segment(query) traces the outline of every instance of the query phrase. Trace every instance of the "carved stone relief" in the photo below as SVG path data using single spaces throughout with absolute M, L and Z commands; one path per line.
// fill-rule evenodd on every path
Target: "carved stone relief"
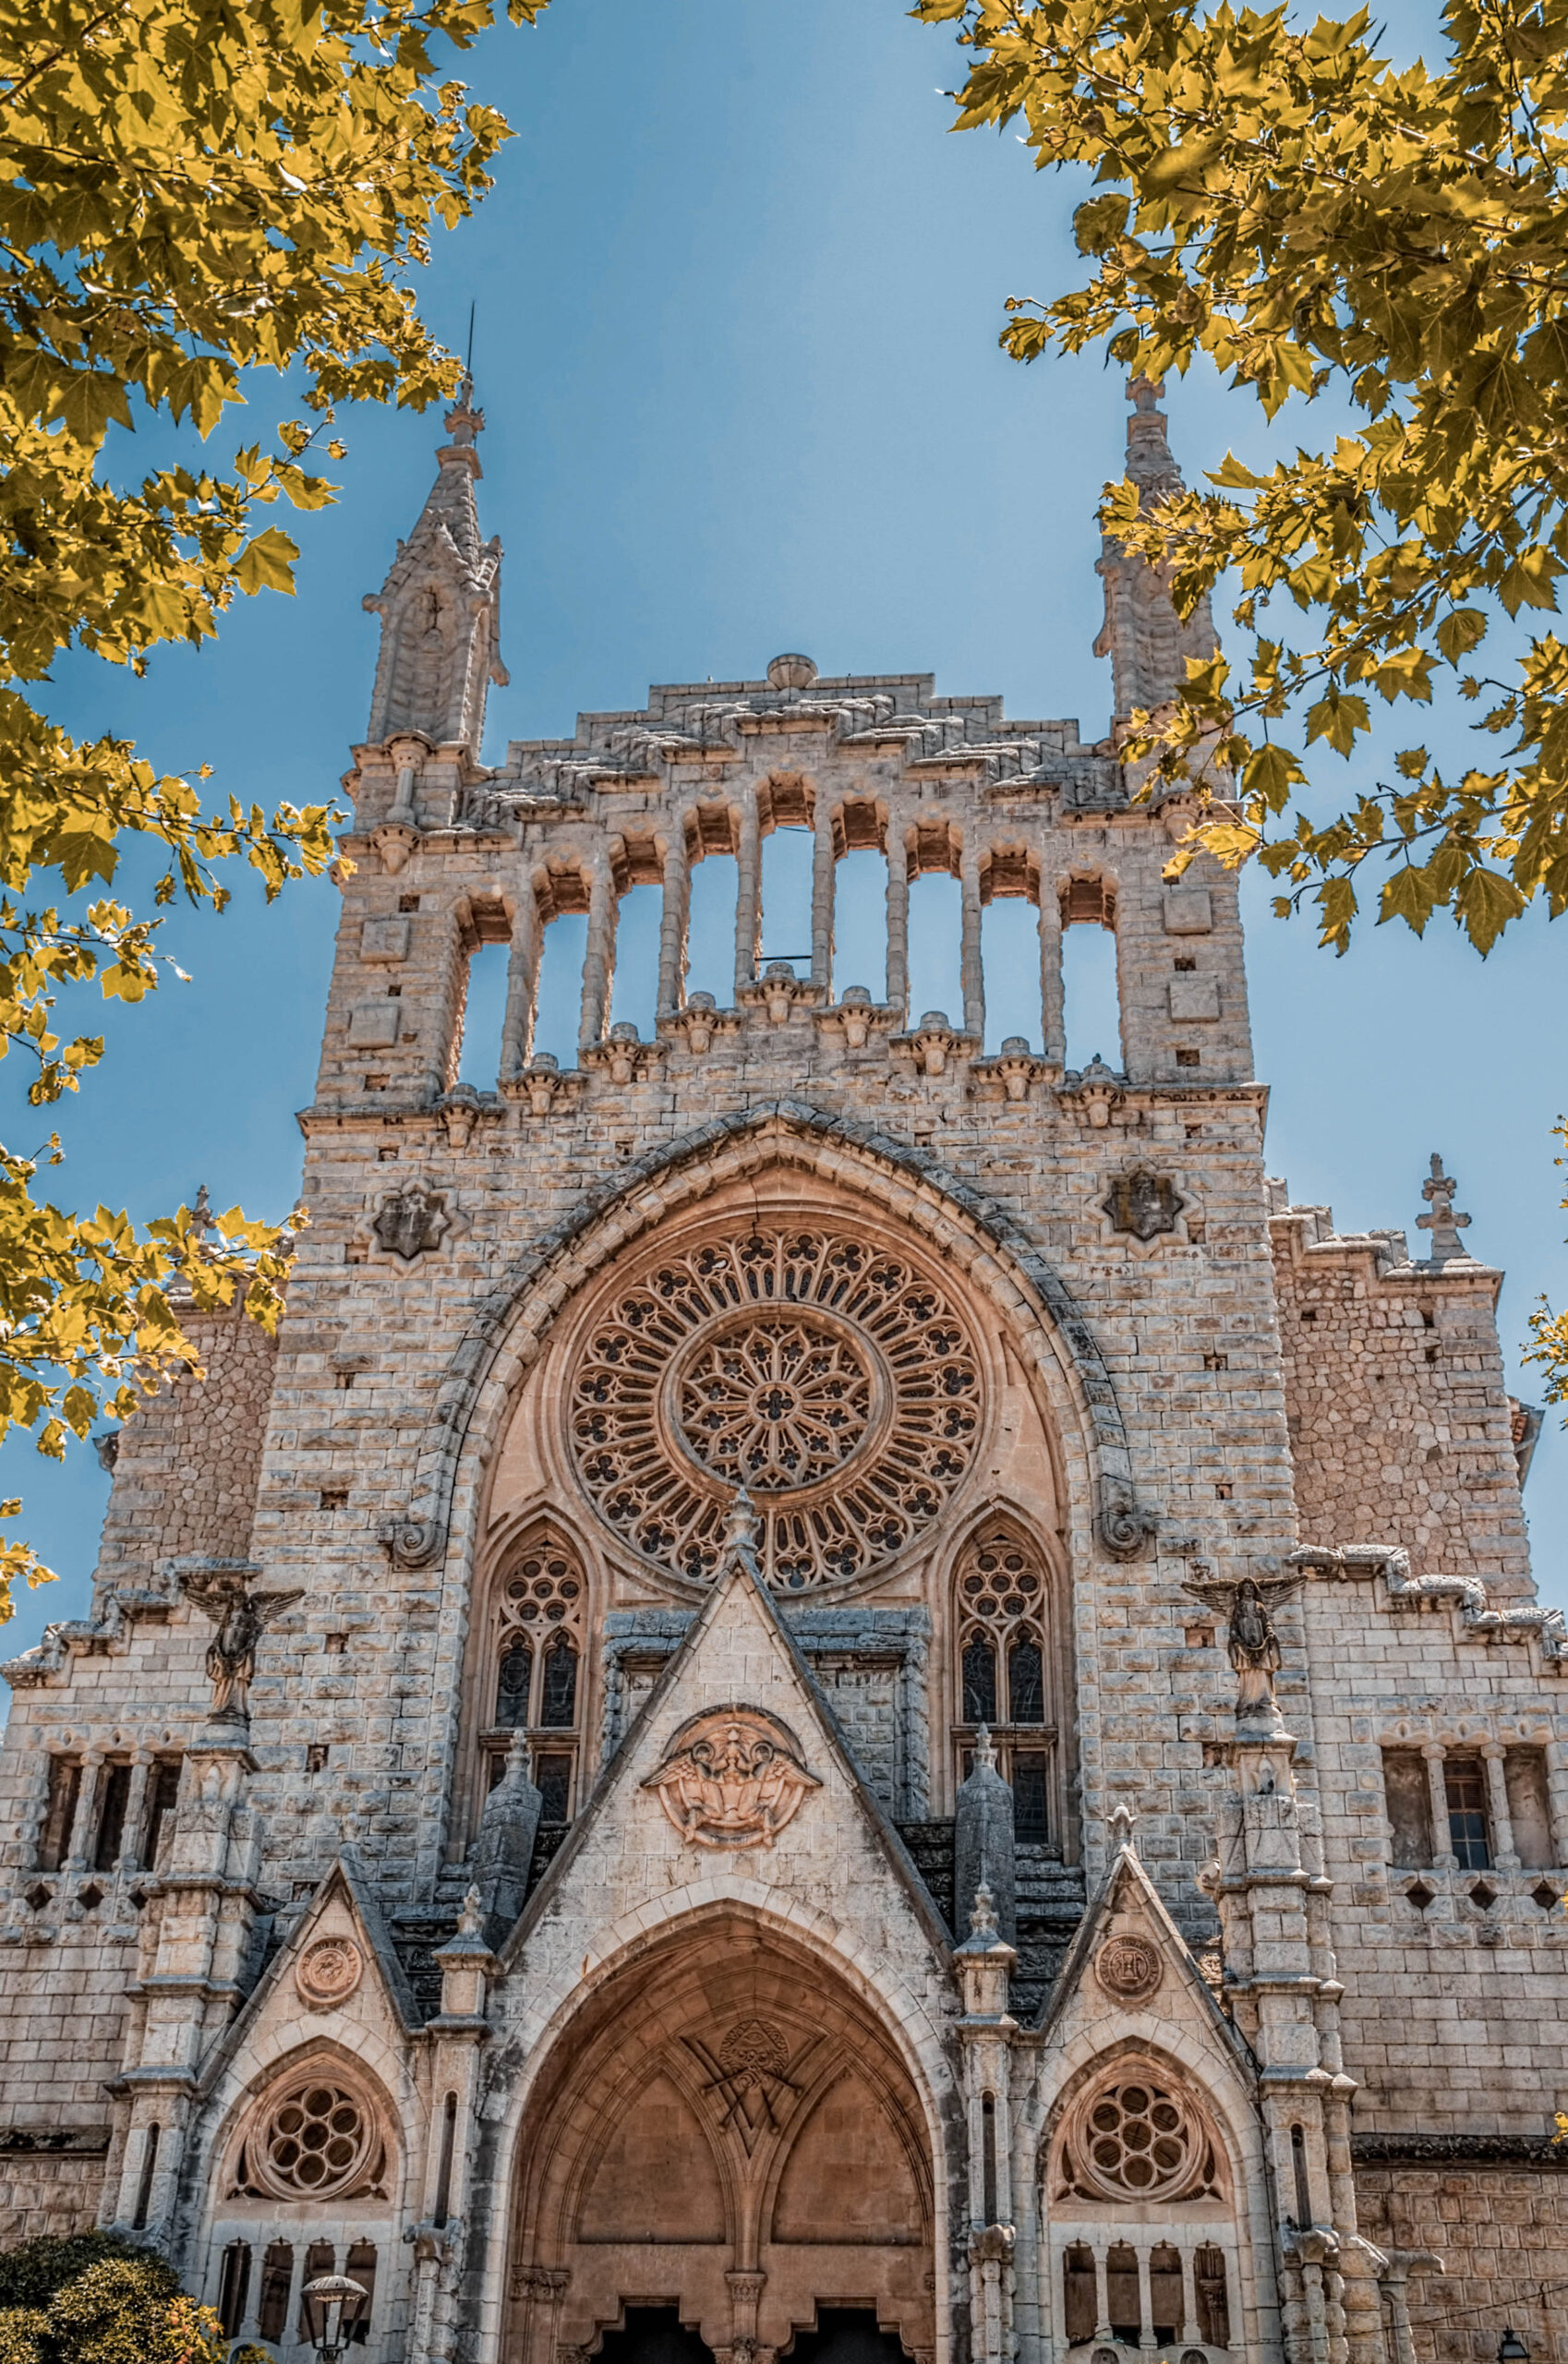
M 736 1706 L 709 1711 L 691 1720 L 674 1736 L 662 1765 L 642 1786 L 655 1790 L 667 1817 L 685 1841 L 698 1846 L 730 1850 L 769 1847 L 795 1815 L 808 1792 L 821 1786 L 802 1762 L 795 1739 L 779 1720 L 759 1709 Z

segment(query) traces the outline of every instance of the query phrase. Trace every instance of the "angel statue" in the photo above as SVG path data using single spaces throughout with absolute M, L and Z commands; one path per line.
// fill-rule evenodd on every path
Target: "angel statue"
M 247 1563 L 208 1562 L 182 1567 L 177 1572 L 181 1588 L 190 1601 L 214 1622 L 217 1630 L 205 1656 L 206 1671 L 214 1688 L 209 1723 L 247 1725 L 247 1686 L 255 1672 L 257 1643 L 266 1626 L 303 1597 L 303 1589 L 266 1591 L 247 1589 L 246 1578 L 256 1571 Z
M 1282 1664 L 1282 1649 L 1271 1613 L 1277 1602 L 1301 1585 L 1305 1570 L 1260 1582 L 1248 1575 L 1235 1583 L 1211 1575 L 1189 1581 L 1184 1588 L 1212 1607 L 1224 1607 L 1228 1616 L 1227 1656 L 1239 1679 L 1235 1711 L 1238 1723 L 1271 1722 L 1277 1715 L 1272 1679 Z

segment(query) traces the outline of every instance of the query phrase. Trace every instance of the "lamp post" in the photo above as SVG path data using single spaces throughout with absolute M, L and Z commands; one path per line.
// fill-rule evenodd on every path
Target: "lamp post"
M 363 2286 L 344 2275 L 327 2274 L 306 2284 L 300 2295 L 308 2336 L 321 2364 L 338 2364 L 353 2333 L 362 2320 L 369 2298 Z
M 1506 2325 L 1497 2351 L 1498 2364 L 1530 2364 L 1530 2352 L 1525 2341 L 1516 2334 L 1511 2325 Z

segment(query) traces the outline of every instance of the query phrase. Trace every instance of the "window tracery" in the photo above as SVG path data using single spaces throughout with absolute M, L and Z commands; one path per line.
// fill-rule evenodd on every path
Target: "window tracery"
M 1025 1841 L 1048 1843 L 1054 1837 L 1056 1717 L 1049 1658 L 1048 1574 L 1039 1554 L 1006 1523 L 984 1527 L 966 1549 L 957 1570 L 955 1623 L 959 1692 L 956 1739 L 960 1779 L 968 1768 L 976 1733 L 983 1724 L 992 1732 L 1000 1769 L 1014 1789 L 1015 1833 Z
M 535 1541 L 510 1567 L 498 1585 L 490 1656 L 481 1674 L 494 1710 L 481 1737 L 485 1771 L 480 1798 L 500 1776 L 513 1731 L 524 1730 L 533 1742 L 533 1778 L 544 1794 L 544 1821 L 563 1823 L 574 1811 L 583 1701 L 586 1581 L 579 1555 L 557 1537 L 549 1533 Z
M 1060 2195 L 1094 2201 L 1169 2203 L 1221 2198 L 1221 2171 L 1214 2141 L 1194 2107 L 1169 2080 L 1124 2069 L 1110 2080 L 1089 2090 L 1069 2115 L 1057 2154 Z
M 247 2129 L 238 2153 L 229 2197 L 291 2201 L 344 2201 L 364 2197 L 387 2198 L 387 2146 L 377 2115 L 366 2097 L 337 2070 L 318 2066 L 308 2075 L 290 2081 L 282 2092 L 268 2097 Z
M 973 1341 L 947 1292 L 910 1259 L 839 1233 L 754 1224 L 656 1264 L 604 1314 L 583 1351 L 572 1389 L 569 1437 L 579 1477 L 601 1518 L 646 1559 L 697 1580 L 711 1577 L 720 1561 L 726 1510 L 742 1484 L 756 1502 L 763 1574 L 775 1587 L 795 1591 L 847 1579 L 889 1561 L 938 1516 L 969 1470 L 980 1425 L 982 1376 Z

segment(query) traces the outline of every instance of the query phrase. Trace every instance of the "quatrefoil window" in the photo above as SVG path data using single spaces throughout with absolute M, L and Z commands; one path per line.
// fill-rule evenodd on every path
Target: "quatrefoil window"
M 720 1560 L 727 1505 L 744 1485 L 758 1510 L 763 1573 L 774 1586 L 793 1591 L 849 1579 L 888 1562 L 938 1516 L 971 1467 L 982 1417 L 980 1362 L 968 1329 L 945 1290 L 909 1258 L 833 1232 L 755 1225 L 657 1262 L 619 1297 L 590 1335 L 573 1382 L 570 1436 L 579 1477 L 603 1519 L 649 1561 L 696 1580 L 711 1577 Z

